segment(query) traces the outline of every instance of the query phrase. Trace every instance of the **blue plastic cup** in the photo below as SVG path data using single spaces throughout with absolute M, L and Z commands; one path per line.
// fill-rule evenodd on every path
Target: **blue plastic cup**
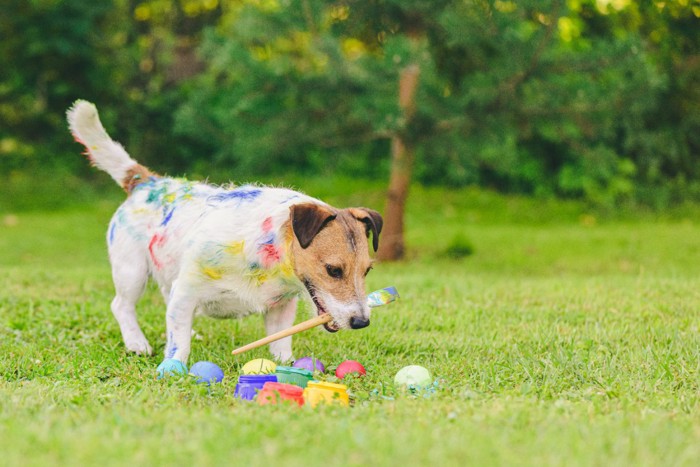
M 257 394 L 263 387 L 266 382 L 278 382 L 276 374 L 264 374 L 262 375 L 240 375 L 234 393 L 234 397 L 246 400 L 253 400 Z

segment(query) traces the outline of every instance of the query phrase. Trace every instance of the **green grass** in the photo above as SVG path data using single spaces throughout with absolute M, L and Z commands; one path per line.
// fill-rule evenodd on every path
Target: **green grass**
M 228 377 L 210 391 L 186 379 L 154 380 L 164 343 L 163 303 L 153 287 L 140 303 L 140 321 L 157 354 L 151 358 L 125 355 L 117 325 L 109 310 L 112 290 L 103 234 L 114 206 L 116 191 L 105 201 L 67 211 L 0 213 L 0 451 L 4 465 L 159 465 L 487 465 L 698 465 L 700 457 L 700 229 L 691 207 L 669 216 L 650 214 L 600 215 L 575 202 L 538 201 L 467 190 L 456 192 L 415 188 L 408 215 L 409 262 L 378 265 L 368 279 L 368 290 L 396 284 L 403 300 L 375 312 L 369 329 L 332 335 L 311 331 L 295 336 L 295 355 L 315 355 L 332 367 L 350 357 L 366 364 L 368 377 L 350 382 L 356 405 L 349 409 L 263 407 L 239 402 L 232 397 L 237 371 L 250 358 L 268 356 L 263 348 L 237 359 L 229 355 L 234 346 L 262 337 L 262 321 L 258 317 L 222 322 L 200 318 L 194 325 L 204 340 L 194 341 L 191 362 L 205 359 L 220 363 Z M 341 205 L 383 206 L 381 191 L 373 184 L 358 186 L 338 182 L 303 188 Z M 409 363 L 426 366 L 440 382 L 439 391 L 427 398 L 400 393 L 392 386 L 393 374 Z M 456 261 L 443 254 L 457 236 L 474 248 L 472 255 Z

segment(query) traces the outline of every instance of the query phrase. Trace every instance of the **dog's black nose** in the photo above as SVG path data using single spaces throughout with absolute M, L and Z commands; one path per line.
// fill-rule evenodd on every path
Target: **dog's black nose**
M 359 329 L 367 327 L 370 323 L 370 320 L 367 318 L 356 317 L 352 317 L 350 323 L 352 329 Z

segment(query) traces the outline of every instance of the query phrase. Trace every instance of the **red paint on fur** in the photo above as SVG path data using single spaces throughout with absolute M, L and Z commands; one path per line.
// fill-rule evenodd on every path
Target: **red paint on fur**
M 267 217 L 262 224 L 262 228 L 263 232 L 267 233 L 268 232 L 272 229 L 272 219 L 271 217 Z
M 281 254 L 279 250 L 275 245 L 271 244 L 265 244 L 260 246 L 259 251 L 261 258 L 261 262 L 264 267 L 269 267 L 279 262 L 281 258 Z
M 161 234 L 154 234 L 150 241 L 148 249 L 154 266 L 158 269 L 162 268 L 162 263 L 160 263 L 155 254 L 154 249 L 156 246 L 161 248 L 165 241 L 165 237 Z
M 87 147 L 87 146 L 76 134 L 72 133 L 71 133 L 75 141 Z

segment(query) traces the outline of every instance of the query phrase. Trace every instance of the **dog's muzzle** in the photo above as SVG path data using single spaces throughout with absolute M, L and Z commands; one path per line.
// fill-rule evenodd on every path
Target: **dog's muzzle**
M 370 322 L 369 318 L 356 317 L 352 317 L 350 321 L 350 325 L 352 329 L 360 329 L 369 326 Z

